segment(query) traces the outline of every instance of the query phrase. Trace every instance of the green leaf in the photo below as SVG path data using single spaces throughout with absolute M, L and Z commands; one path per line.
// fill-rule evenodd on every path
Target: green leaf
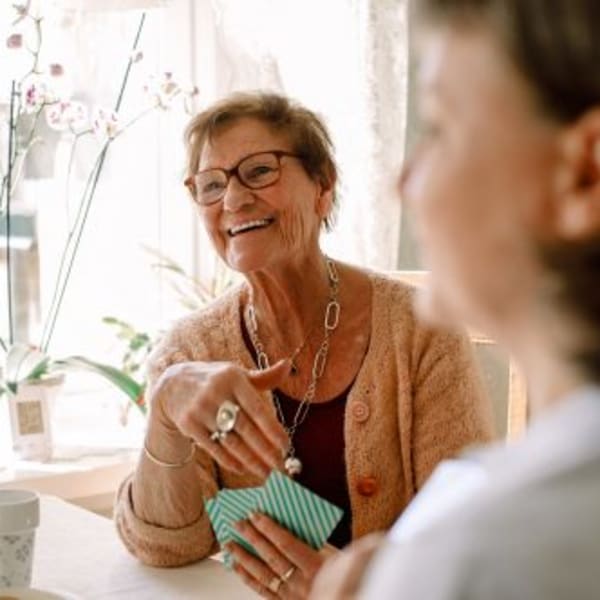
M 121 324 L 122 322 L 118 319 L 114 317 L 108 316 L 106 316 L 102 318 L 102 322 L 106 324 L 112 325 Z
M 117 329 L 117 336 L 121 339 L 127 340 L 136 335 L 135 329 L 128 323 L 122 320 L 118 319 L 114 317 L 104 317 L 102 320 L 105 324 L 113 326 Z
M 40 379 L 47 374 L 50 366 L 50 361 L 49 357 L 47 357 L 39 363 L 34 368 L 29 374 L 26 379 L 29 380 L 35 380 Z
M 129 341 L 129 348 L 132 350 L 138 350 L 142 348 L 150 343 L 150 339 L 148 335 L 142 333 L 138 333 Z
M 9 398 L 10 397 L 13 396 L 16 392 L 16 390 L 12 389 L 11 385 L 7 382 L 0 380 L 0 399 L 5 392 Z
M 145 406 L 142 399 L 144 387 L 138 383 L 122 371 L 112 366 L 90 360 L 81 356 L 72 356 L 55 362 L 54 364 L 57 368 L 64 369 L 81 369 L 96 373 L 103 377 L 109 381 L 129 397 L 144 414 L 145 412 Z
M 33 347 L 22 344 L 15 344 L 9 348 L 6 358 L 4 377 L 5 380 L 11 383 L 17 383 L 21 381 L 38 379 L 47 372 L 49 357 L 44 353 Z

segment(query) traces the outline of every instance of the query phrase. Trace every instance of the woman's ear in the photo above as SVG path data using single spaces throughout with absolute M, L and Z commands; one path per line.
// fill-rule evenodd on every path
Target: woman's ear
M 317 185 L 317 196 L 315 206 L 315 210 L 321 221 L 327 218 L 330 214 L 333 207 L 334 187 L 331 183 L 320 180 Z
M 600 108 L 596 108 L 588 112 L 564 133 L 560 145 L 560 158 L 555 187 L 555 234 L 560 238 L 572 241 L 582 240 L 600 232 Z

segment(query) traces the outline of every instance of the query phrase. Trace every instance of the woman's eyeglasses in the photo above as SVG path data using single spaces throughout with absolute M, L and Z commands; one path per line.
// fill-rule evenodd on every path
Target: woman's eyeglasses
M 224 197 L 231 176 L 236 176 L 239 182 L 246 187 L 252 189 L 262 189 L 273 185 L 279 181 L 281 173 L 281 158 L 285 156 L 299 158 L 296 154 L 279 150 L 274 150 L 250 154 L 243 158 L 231 169 L 215 168 L 203 170 L 187 178 L 184 183 L 191 191 L 197 203 L 203 206 L 207 206 L 216 203 Z

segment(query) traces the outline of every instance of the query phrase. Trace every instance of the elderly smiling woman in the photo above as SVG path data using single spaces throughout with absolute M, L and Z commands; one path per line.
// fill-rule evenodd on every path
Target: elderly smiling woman
M 469 444 L 490 438 L 488 407 L 483 400 L 467 342 L 462 337 L 424 327 L 414 319 L 410 289 L 397 281 L 327 258 L 319 247 L 320 232 L 331 224 L 337 174 L 327 129 L 315 114 L 279 95 L 253 93 L 232 95 L 193 118 L 186 135 L 189 156 L 187 184 L 216 251 L 229 266 L 243 274 L 246 281 L 203 310 L 180 321 L 165 338 L 151 360 L 148 398 L 151 408 L 145 447 L 136 471 L 121 487 L 116 515 L 119 531 L 128 549 L 146 563 L 165 566 L 183 565 L 218 550 L 203 503 L 219 489 L 260 485 L 272 469 L 284 469 L 298 481 L 342 508 L 346 514 L 329 541 L 339 547 L 373 530 L 387 528 L 410 501 L 439 461 Z M 235 567 L 247 583 L 264 595 L 303 598 L 324 558 L 265 517 L 239 523 L 240 531 L 260 553 L 262 561 L 234 545 Z

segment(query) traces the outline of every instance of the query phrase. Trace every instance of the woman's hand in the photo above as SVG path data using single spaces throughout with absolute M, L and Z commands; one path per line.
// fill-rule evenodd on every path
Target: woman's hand
M 330 557 L 323 566 L 315 580 L 310 596 L 310 600 L 321 600 L 325 597 L 329 600 L 350 600 L 355 598 L 365 570 L 374 553 L 383 541 L 385 534 L 378 532 L 364 536 L 334 556 Z
M 235 560 L 234 569 L 250 587 L 265 598 L 303 599 L 307 598 L 316 574 L 327 557 L 336 550 L 328 548 L 317 552 L 297 538 L 286 529 L 280 526 L 268 517 L 259 513 L 253 513 L 248 521 L 241 521 L 236 524 L 236 529 L 253 547 L 261 558 L 255 557 L 233 541 L 225 546 L 232 554 Z
M 209 454 L 224 468 L 239 473 L 249 472 L 263 479 L 267 477 L 271 470 L 281 468 L 289 441 L 286 433 L 273 412 L 260 396 L 259 391 L 276 387 L 289 372 L 289 361 L 281 361 L 272 367 L 263 371 L 249 371 L 230 363 L 220 362 L 192 362 L 175 364 L 167 368 L 157 383 L 152 400 L 152 415 L 167 431 L 180 433 L 178 443 L 181 448 L 181 437 L 191 439 Z M 227 399 L 239 407 L 232 430 L 219 439 L 210 438 L 217 429 L 216 418 L 219 408 Z M 154 435 L 159 435 L 154 427 L 152 431 Z M 166 435 L 170 440 L 173 435 Z M 146 441 L 151 445 L 151 438 Z

